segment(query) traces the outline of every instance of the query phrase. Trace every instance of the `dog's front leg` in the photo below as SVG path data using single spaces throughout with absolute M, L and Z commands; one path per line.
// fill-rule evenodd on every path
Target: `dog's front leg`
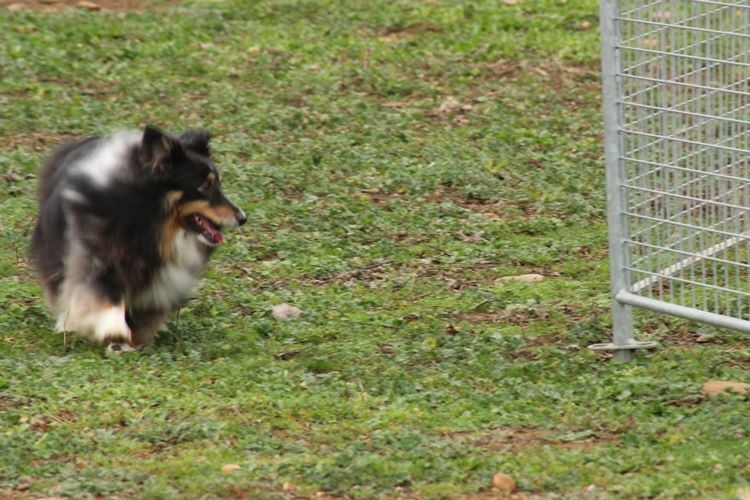
M 96 342 L 104 344 L 116 342 L 131 343 L 131 330 L 126 321 L 126 312 L 123 295 L 114 273 L 82 248 L 74 245 L 66 259 L 66 275 L 62 284 L 60 296 L 57 306 L 57 331 L 74 331 Z
M 167 330 L 167 323 L 169 314 L 164 312 L 151 312 L 145 313 L 141 312 L 139 313 L 134 313 L 128 316 L 128 323 L 131 327 L 132 333 L 132 340 L 131 345 L 139 347 L 153 344 L 158 332 Z
M 89 283 L 67 283 L 63 284 L 63 297 L 68 300 L 61 301 L 61 309 L 58 315 L 56 327 L 58 331 L 74 331 L 98 343 L 122 342 L 129 343 L 131 339 L 131 331 L 125 320 L 125 307 L 123 302 L 112 302 L 98 293 L 97 288 Z

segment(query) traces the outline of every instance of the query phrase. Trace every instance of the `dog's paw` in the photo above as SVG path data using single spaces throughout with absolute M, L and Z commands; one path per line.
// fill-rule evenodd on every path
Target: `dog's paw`
M 137 349 L 134 348 L 127 343 L 116 342 L 112 342 L 107 345 L 105 353 L 108 357 L 119 356 L 125 353 L 131 352 L 135 352 Z
M 98 312 L 94 326 L 94 338 L 103 343 L 113 344 L 116 343 L 127 343 L 131 341 L 131 331 L 126 322 L 124 310 L 118 307 L 112 307 Z

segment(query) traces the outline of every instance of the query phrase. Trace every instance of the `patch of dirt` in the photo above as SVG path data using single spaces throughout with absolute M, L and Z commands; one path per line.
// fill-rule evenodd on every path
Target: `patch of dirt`
M 153 11 L 160 10 L 167 6 L 170 2 L 156 2 L 145 0 L 26 0 L 22 1 L 14 0 L 0 0 L 0 8 L 10 11 L 30 10 L 42 12 L 58 12 L 67 8 L 79 8 L 91 11 L 130 12 Z
M 539 352 L 539 348 L 545 347 L 551 345 L 556 345 L 560 346 L 564 345 L 562 333 L 554 332 L 552 333 L 546 334 L 526 339 L 525 346 L 514 353 L 516 357 L 531 361 L 536 360 L 542 357 L 543 353 Z
M 451 203 L 470 211 L 483 215 L 489 219 L 510 221 L 527 220 L 533 219 L 536 215 L 534 207 L 520 204 L 510 200 L 494 198 L 485 200 L 463 195 L 455 188 L 443 186 L 423 195 L 415 195 L 421 200 L 431 203 Z M 389 192 L 384 192 L 377 189 L 363 189 L 354 196 L 366 199 L 379 206 L 392 200 L 403 199 L 409 197 L 401 193 Z
M 443 436 L 489 451 L 504 450 L 508 448 L 515 449 L 545 445 L 556 446 L 566 448 L 590 449 L 601 444 L 617 442 L 619 438 L 616 433 L 606 430 L 586 430 L 578 432 L 561 433 L 553 430 L 528 427 L 509 427 L 475 431 L 447 433 Z
M 679 347 L 694 347 L 703 344 L 710 343 L 712 344 L 721 343 L 721 338 L 712 336 L 707 338 L 699 333 L 691 330 L 689 324 L 687 323 L 671 328 L 667 325 L 668 332 L 664 333 L 661 332 L 664 327 L 662 323 L 650 323 L 640 327 L 643 334 L 644 340 L 650 340 L 655 339 L 666 344 Z
M 697 333 L 690 331 L 688 324 L 684 324 L 678 329 L 669 331 L 664 338 L 665 341 L 677 346 L 686 347 L 691 347 L 697 344 L 696 340 L 698 337 Z M 644 329 L 646 332 L 648 329 Z
M 584 103 L 582 94 L 586 92 L 598 92 L 600 88 L 600 70 L 598 64 L 562 64 L 556 61 L 533 62 L 524 60 L 516 62 L 501 59 L 491 63 L 483 63 L 477 64 L 477 69 L 485 81 L 492 81 L 506 82 L 530 78 L 543 79 L 539 84 L 568 105 L 569 109 L 576 110 Z M 570 91 L 577 88 L 578 92 Z
M 377 205 L 382 205 L 394 199 L 399 199 L 403 197 L 402 193 L 392 192 L 384 192 L 376 188 L 370 189 L 361 189 L 360 192 L 353 196 L 353 198 L 369 201 Z
M 459 316 L 459 320 L 471 323 L 501 323 L 519 326 L 527 326 L 531 321 L 541 319 L 546 319 L 547 315 L 545 311 L 541 311 L 526 309 L 512 309 L 490 312 L 476 311 L 464 313 Z
M 486 102 L 502 101 L 512 107 L 516 106 L 518 96 L 508 96 L 503 89 L 508 85 L 524 85 L 531 94 L 536 86 L 544 91 L 545 98 L 538 98 L 540 107 L 539 112 L 543 112 L 544 108 L 562 106 L 573 113 L 590 104 L 592 94 L 598 95 L 600 87 L 600 75 L 598 66 L 581 64 L 564 64 L 554 61 L 533 62 L 529 61 L 510 61 L 501 59 L 491 62 L 479 62 L 472 65 L 473 70 L 472 85 L 466 94 L 460 96 L 447 94 L 438 97 L 423 95 L 406 96 L 397 101 L 390 101 L 374 92 L 366 92 L 374 97 L 382 99 L 382 107 L 404 110 L 417 107 L 429 118 L 440 123 L 450 123 L 457 126 L 468 125 L 470 115 L 478 112 L 481 114 Z M 426 61 L 419 72 L 419 78 L 430 82 L 434 88 L 445 88 L 444 79 L 449 77 L 437 74 Z
M 352 282 L 358 280 L 364 280 L 368 281 L 374 279 L 385 276 L 381 269 L 392 265 L 393 261 L 385 261 L 383 262 L 375 263 L 361 268 L 348 271 L 337 274 L 310 280 L 316 284 L 341 283 Z
M 566 317 L 566 321 L 577 322 L 587 315 L 577 306 L 573 304 L 552 304 L 547 306 L 537 308 L 519 307 L 514 308 L 510 307 L 500 311 L 472 311 L 464 313 L 458 316 L 458 320 L 473 323 L 490 323 L 501 322 L 518 326 L 526 326 L 531 322 L 537 320 L 547 320 L 550 311 L 562 311 Z M 545 339 L 538 337 L 527 339 L 527 347 L 536 347 L 559 341 L 559 338 L 553 338 Z
M 12 150 L 20 147 L 29 148 L 38 152 L 51 150 L 53 147 L 75 137 L 70 134 L 28 132 L 30 133 L 9 136 L 3 139 L 7 149 Z
M 489 260 L 480 260 L 461 262 L 442 262 L 438 256 L 433 258 L 417 259 L 414 263 L 417 267 L 404 268 L 405 272 L 411 271 L 416 279 L 430 278 L 442 281 L 447 287 L 455 290 L 484 285 L 493 285 L 501 278 L 503 273 L 498 268 L 503 264 L 508 264 Z M 486 320 L 499 319 L 496 315 L 507 316 L 508 311 L 495 311 L 483 313 L 479 310 L 483 303 L 474 306 L 475 314 L 471 311 L 466 313 L 467 316 L 459 316 L 459 320 L 474 322 L 480 322 Z M 558 275 L 553 271 L 540 268 L 534 268 L 533 272 L 550 276 Z M 516 262 L 508 262 L 517 265 L 521 264 Z M 426 245 L 437 249 L 431 245 Z
M 533 207 L 529 206 L 524 206 L 512 201 L 503 199 L 480 199 L 462 195 L 456 189 L 448 187 L 440 187 L 427 195 L 426 200 L 433 203 L 442 203 L 449 202 L 468 210 L 485 215 L 488 219 L 497 220 L 515 221 L 522 220 L 529 220 L 536 216 Z
M 590 90 L 598 91 L 600 84 L 600 70 L 598 60 L 593 64 L 567 64 L 553 63 L 534 68 L 536 72 L 549 77 L 558 82 L 562 82 L 568 86 L 580 86 L 581 83 L 585 83 Z
M 746 370 L 750 369 L 750 356 L 743 355 L 735 359 L 730 359 L 720 362 L 720 364 L 724 365 L 738 368 Z
M 491 490 L 487 491 L 464 495 L 457 497 L 460 500 L 496 500 L 500 499 L 507 500 L 519 500 L 531 498 L 534 498 L 534 495 L 530 493 L 520 492 L 509 494 L 503 494 L 495 490 Z
M 383 42 L 392 42 L 407 39 L 415 35 L 427 32 L 436 32 L 440 31 L 436 25 L 424 22 L 418 22 L 403 26 L 397 26 L 385 28 L 379 32 L 378 39 Z

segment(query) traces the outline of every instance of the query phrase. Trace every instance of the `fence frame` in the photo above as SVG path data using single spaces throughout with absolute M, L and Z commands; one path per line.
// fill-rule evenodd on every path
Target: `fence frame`
M 625 138 L 630 132 L 623 115 L 625 105 L 635 105 L 624 98 L 623 82 L 636 77 L 623 68 L 623 50 L 634 50 L 623 44 L 623 22 L 633 22 L 633 13 L 644 16 L 634 21 L 654 31 L 663 30 L 658 39 L 654 34 L 655 44 L 664 42 L 667 31 L 671 41 L 679 36 L 684 36 L 687 41 L 694 35 L 700 40 L 693 45 L 705 44 L 694 52 L 702 50 L 709 54 L 687 55 L 689 51 L 656 45 L 641 50 L 656 54 L 651 65 L 666 64 L 680 65 L 673 61 L 683 58 L 695 59 L 687 67 L 697 67 L 696 74 L 703 78 L 701 65 L 719 68 L 722 64 L 747 65 L 748 74 L 746 82 L 740 78 L 740 83 L 750 82 L 750 62 L 737 62 L 739 58 L 727 58 L 719 43 L 702 42 L 700 37 L 712 37 L 717 39 L 723 36 L 740 37 L 740 41 L 728 43 L 728 48 L 744 47 L 745 37 L 750 38 L 750 6 L 746 0 L 600 0 L 602 99 L 609 247 L 613 334 L 612 343 L 592 344 L 591 349 L 613 351 L 616 359 L 627 362 L 633 359 L 635 350 L 656 347 L 655 342 L 640 342 L 636 340 L 633 323 L 633 307 L 640 308 L 740 331 L 750 332 L 750 309 L 747 317 L 737 317 L 695 306 L 695 297 L 692 305 L 680 304 L 678 300 L 665 300 L 660 296 L 649 296 L 649 288 L 664 283 L 677 283 L 681 274 L 686 274 L 688 269 L 708 259 L 712 260 L 715 272 L 717 259 L 732 247 L 750 244 L 750 223 L 745 227 L 745 208 L 722 203 L 730 208 L 715 209 L 717 213 L 731 214 L 736 228 L 742 226 L 743 230 L 727 231 L 723 240 L 695 251 L 679 250 L 679 245 L 661 241 L 657 236 L 654 248 L 673 256 L 674 260 L 664 267 L 645 270 L 647 278 L 636 280 L 634 276 L 640 269 L 632 263 L 633 257 L 628 245 L 634 241 L 631 229 L 633 210 L 629 208 L 629 196 L 633 196 L 628 177 L 628 152 Z M 654 108 L 656 112 L 671 113 L 670 117 L 685 115 L 685 123 L 694 122 L 711 129 L 736 131 L 717 124 L 719 120 L 731 122 L 731 127 L 747 127 L 748 139 L 750 143 L 750 122 L 737 112 L 738 117 L 722 116 L 721 111 L 725 108 L 723 97 L 716 98 L 708 93 L 727 92 L 737 94 L 737 99 L 745 99 L 742 109 L 750 106 L 750 92 L 734 88 L 735 83 L 722 88 L 723 82 L 696 83 L 690 78 L 664 71 L 663 83 L 654 84 L 653 88 L 663 85 L 662 92 L 679 85 L 690 88 L 684 92 L 695 92 L 699 99 L 705 97 L 709 104 L 702 103 L 694 106 L 665 99 L 671 105 L 664 108 L 656 107 L 647 103 L 635 103 L 644 108 Z M 712 143 L 698 143 L 689 133 L 682 130 L 655 133 L 651 130 L 639 131 L 642 135 L 655 137 L 665 145 L 671 141 L 697 144 L 698 154 L 705 153 L 707 157 L 715 148 L 732 150 L 729 155 L 750 155 L 750 150 L 740 142 L 729 147 L 718 138 Z M 655 191 L 654 199 L 660 195 L 682 198 L 679 203 L 688 206 L 686 210 L 700 214 L 697 203 L 719 204 L 725 200 L 725 195 L 701 200 L 689 193 L 685 195 L 685 188 L 669 186 Z M 685 9 L 689 14 L 683 19 L 674 20 L 677 16 L 664 14 L 665 20 L 646 19 L 646 14 L 653 11 L 653 5 L 664 5 L 665 13 L 669 9 Z M 750 178 L 734 179 L 732 174 L 724 176 L 736 183 L 745 198 L 750 190 Z M 664 215 L 664 220 L 660 220 L 658 211 L 654 217 L 654 226 L 663 222 L 665 227 L 675 224 L 678 217 Z M 733 28 L 737 22 L 741 28 L 723 31 L 722 17 L 716 18 L 727 14 L 722 9 L 731 9 L 728 17 Z M 718 173 L 709 171 L 711 160 L 705 159 L 706 176 L 721 176 L 727 167 L 721 166 Z M 727 260 L 728 264 L 742 265 L 743 276 L 750 263 L 735 256 L 735 262 Z M 720 293 L 747 293 L 717 285 L 715 278 L 713 288 L 721 288 Z M 621 14 L 621 5 L 640 5 L 628 12 L 629 18 Z M 699 275 L 695 285 L 709 287 L 704 266 L 702 283 Z M 672 165 L 665 165 L 667 169 L 686 170 L 677 161 Z M 736 8 L 742 20 L 733 20 L 731 10 Z M 704 225 L 699 220 L 696 224 L 695 234 L 699 234 Z M 723 70 L 715 69 L 718 79 L 725 78 Z M 700 179 L 700 174 L 689 173 L 698 179 L 699 186 L 705 179 Z M 703 188 L 703 193 L 719 189 L 712 184 L 710 189 Z M 718 100 L 717 112 L 711 104 L 713 98 Z M 687 35 L 678 35 L 681 30 L 690 31 Z M 745 160 L 743 172 L 747 172 L 748 161 Z M 720 56 L 714 56 L 710 50 L 719 51 Z M 697 9 L 699 15 L 692 16 L 692 9 Z M 679 118 L 669 118 L 682 125 Z M 728 173 L 735 174 L 730 165 Z M 650 66 L 644 66 L 644 71 L 649 71 Z M 681 260 L 677 257 L 680 253 L 684 254 Z M 744 130 L 737 138 L 746 135 Z M 672 229 L 676 231 L 689 231 L 684 229 Z M 707 106 L 708 111 L 704 111 L 702 106 Z M 712 75 L 710 67 L 706 72 Z M 701 26 L 702 21 L 709 26 Z M 738 78 L 730 72 L 730 77 Z

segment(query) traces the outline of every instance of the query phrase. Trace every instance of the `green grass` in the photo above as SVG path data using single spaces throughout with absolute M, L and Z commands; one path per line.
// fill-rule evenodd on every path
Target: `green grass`
M 748 380 L 750 356 L 746 337 L 723 330 L 711 344 L 692 341 L 708 328 L 654 315 L 638 315 L 640 338 L 660 341 L 663 347 L 624 365 L 595 355 L 585 347 L 610 337 L 598 75 L 597 1 L 589 0 L 526 0 L 514 6 L 497 1 L 328 1 L 222 2 L 206 0 L 176 5 L 149 1 L 140 12 L 0 12 L 0 184 L 0 496 L 195 498 L 208 495 L 241 497 L 328 496 L 441 498 L 490 491 L 492 474 L 501 470 L 515 478 L 522 493 L 547 497 L 689 497 L 732 498 L 750 485 L 747 397 L 702 400 L 700 383 L 709 379 Z M 56 334 L 25 256 L 35 205 L 35 173 L 46 151 L 64 137 L 99 133 L 149 122 L 175 131 L 190 127 L 210 128 L 228 192 L 247 211 L 249 224 L 227 237 L 199 290 L 154 348 L 108 360 L 100 347 Z M 304 310 L 302 318 L 281 323 L 266 311 L 284 301 Z M 541 283 L 498 281 L 500 277 L 534 272 L 546 275 Z

